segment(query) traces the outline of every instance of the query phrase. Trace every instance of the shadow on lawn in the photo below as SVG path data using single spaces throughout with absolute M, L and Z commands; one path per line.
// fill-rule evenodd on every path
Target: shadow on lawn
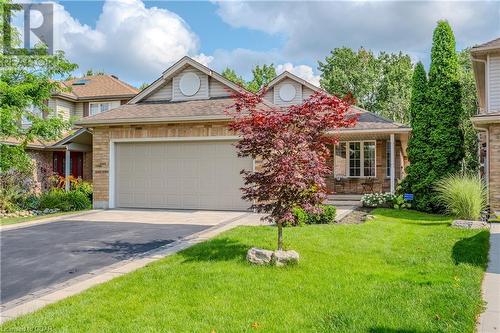
M 397 329 L 385 327 L 378 326 L 380 327 L 374 327 L 369 329 L 369 333 L 425 333 L 432 333 L 432 331 L 425 331 L 413 329 L 409 329 L 399 328 Z
M 217 238 L 212 240 L 211 240 L 192 247 L 180 252 L 180 254 L 185 258 L 185 262 L 202 261 L 227 261 L 239 258 L 243 261 L 250 246 L 228 238 Z
M 412 210 L 381 209 L 376 211 L 375 214 L 382 217 L 391 218 L 403 221 L 401 223 L 420 225 L 443 225 L 450 224 L 451 220 L 450 216 L 442 215 L 429 214 Z
M 453 247 L 452 252 L 452 257 L 454 261 L 457 265 L 461 263 L 468 264 L 482 267 L 485 271 L 487 264 L 488 253 L 489 247 L 489 231 L 480 231 L 475 235 L 471 237 L 462 239 L 456 242 Z

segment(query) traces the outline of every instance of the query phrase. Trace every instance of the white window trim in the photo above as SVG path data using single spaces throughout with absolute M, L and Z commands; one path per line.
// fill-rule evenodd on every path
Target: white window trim
M 346 176 L 341 176 L 337 177 L 334 173 L 334 178 L 351 178 L 355 179 L 376 178 L 377 176 L 377 147 L 376 140 L 355 140 L 351 141 L 339 141 L 338 144 L 345 143 L 346 145 L 346 170 L 345 172 Z M 374 143 L 375 153 L 374 159 L 375 167 L 375 172 L 373 176 L 364 176 L 364 143 Z M 360 143 L 360 176 L 350 176 L 350 143 Z M 335 163 L 335 156 L 337 145 L 337 143 L 334 147 L 333 159 L 333 163 Z
M 105 111 L 108 111 L 112 109 L 112 101 L 106 101 L 104 102 L 90 102 L 89 105 L 89 115 L 96 115 L 103 112 L 102 110 L 101 112 L 101 105 L 104 104 L 108 104 L 109 106 L 108 110 Z M 92 113 L 92 105 L 98 105 L 99 112 L 95 113 Z

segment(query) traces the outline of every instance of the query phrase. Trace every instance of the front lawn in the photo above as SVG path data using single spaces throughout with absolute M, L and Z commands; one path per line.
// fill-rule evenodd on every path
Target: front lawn
M 50 331 L 69 332 L 345 332 L 474 332 L 475 319 L 482 309 L 480 286 L 487 259 L 489 231 L 451 229 L 449 218 L 406 211 L 379 209 L 374 212 L 375 220 L 359 225 L 316 225 L 284 229 L 285 247 L 297 250 L 301 256 L 300 265 L 284 268 L 251 266 L 245 260 L 246 250 L 252 246 L 271 248 L 275 247 L 276 229 L 272 227 L 242 227 L 229 231 L 210 241 L 198 245 L 132 273 L 50 306 L 38 312 L 7 323 L 1 328 L 5 331 L 27 331 L 42 327 Z

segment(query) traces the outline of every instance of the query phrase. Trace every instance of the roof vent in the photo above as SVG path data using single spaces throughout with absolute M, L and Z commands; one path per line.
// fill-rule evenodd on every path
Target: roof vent
M 91 80 L 87 79 L 82 79 L 78 80 L 72 83 L 72 85 L 76 86 L 80 85 L 84 85 L 88 83 Z
M 119 78 L 115 75 L 111 75 L 111 77 L 118 80 Z

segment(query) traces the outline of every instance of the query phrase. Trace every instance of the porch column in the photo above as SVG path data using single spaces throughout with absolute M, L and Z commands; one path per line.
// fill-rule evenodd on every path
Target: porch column
M 394 134 L 390 134 L 390 191 L 391 193 L 395 193 L 395 136 Z
M 70 165 L 70 151 L 67 147 L 65 153 L 65 190 L 68 191 L 70 190 L 70 181 L 69 179 L 71 174 Z

